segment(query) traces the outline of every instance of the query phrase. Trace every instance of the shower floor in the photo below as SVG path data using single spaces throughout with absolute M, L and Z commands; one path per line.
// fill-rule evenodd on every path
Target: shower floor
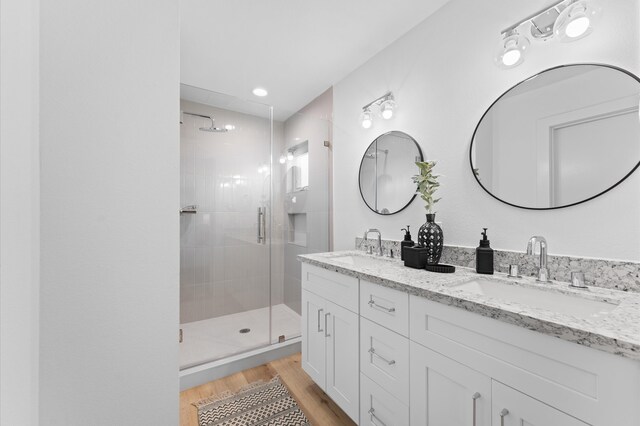
M 181 324 L 183 332 L 183 341 L 180 345 L 180 365 L 181 369 L 226 357 L 266 345 L 269 339 L 269 308 L 267 307 L 204 320 Z M 273 330 L 271 343 L 277 343 L 279 335 L 284 335 L 287 340 L 299 336 L 301 328 L 301 316 L 284 304 L 272 306 L 272 320 Z M 250 328 L 249 333 L 239 333 L 240 329 Z

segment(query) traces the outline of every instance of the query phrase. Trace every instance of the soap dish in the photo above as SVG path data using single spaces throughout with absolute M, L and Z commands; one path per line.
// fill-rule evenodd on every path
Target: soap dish
M 427 271 L 439 273 L 454 273 L 455 271 L 455 267 L 451 265 L 437 264 L 435 265 L 426 265 L 425 268 Z

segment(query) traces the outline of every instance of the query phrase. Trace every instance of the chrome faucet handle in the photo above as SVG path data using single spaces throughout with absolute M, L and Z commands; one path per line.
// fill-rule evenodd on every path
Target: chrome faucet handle
M 575 288 L 579 288 L 583 289 L 588 288 L 586 284 L 585 283 L 585 276 L 583 272 L 579 271 L 572 271 L 571 274 L 571 281 L 570 286 Z
M 520 276 L 519 273 L 519 266 L 516 264 L 509 264 L 508 267 L 508 277 L 513 278 L 522 278 L 521 274 Z

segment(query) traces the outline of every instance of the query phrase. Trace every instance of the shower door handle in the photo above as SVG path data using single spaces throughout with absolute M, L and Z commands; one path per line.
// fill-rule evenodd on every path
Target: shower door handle
M 266 207 L 258 207 L 257 222 L 258 220 L 257 235 L 257 242 L 260 244 L 265 244 L 266 242 L 265 230 L 266 224 Z

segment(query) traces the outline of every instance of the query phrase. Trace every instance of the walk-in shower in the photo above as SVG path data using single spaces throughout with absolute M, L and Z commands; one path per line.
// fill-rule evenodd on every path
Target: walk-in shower
M 188 86 L 181 85 L 181 201 L 180 318 L 181 324 L 180 369 L 187 370 L 261 348 L 295 339 L 300 336 L 300 265 L 296 258 L 298 254 L 329 250 L 329 151 L 324 142 L 329 140 L 329 121 L 320 118 L 295 114 L 283 121 L 274 120 L 272 107 Z M 288 149 L 297 154 L 282 164 L 277 160 Z M 291 182 L 302 179 L 306 184 L 292 186 Z

